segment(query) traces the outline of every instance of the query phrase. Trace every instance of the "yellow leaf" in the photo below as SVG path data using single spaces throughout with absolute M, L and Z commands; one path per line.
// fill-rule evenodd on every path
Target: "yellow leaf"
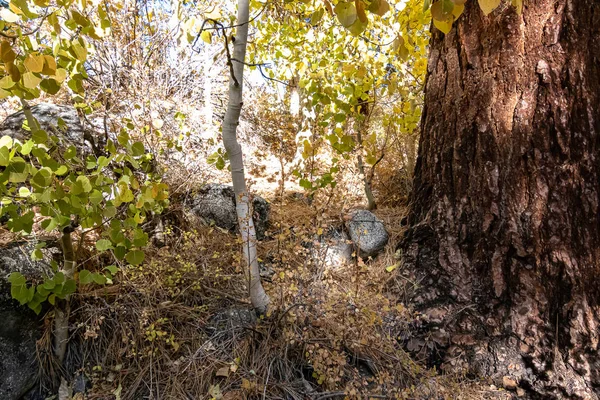
M 30 71 L 35 73 L 39 73 L 42 72 L 44 65 L 44 55 L 40 55 L 28 54 L 24 61 L 24 66 Z
M 453 9 L 452 12 L 453 15 L 455 20 L 463 13 L 465 8 L 464 4 L 455 4 Z
M 212 42 L 212 35 L 210 31 L 203 31 L 200 35 L 201 39 L 206 43 L 211 44 Z
M 317 232 L 318 235 L 322 235 L 323 233 L 323 228 L 319 228 Z
M 11 63 L 15 60 L 16 56 L 16 54 L 12 49 L 10 43 L 6 41 L 2 41 L 0 45 L 0 56 L 2 60 L 6 63 Z
M 386 267 L 386 271 L 390 273 L 395 270 L 398 266 L 398 264 L 396 264 Z
M 57 67 L 56 61 L 53 56 L 48 55 L 44 55 L 44 66 L 42 72 L 43 74 L 48 75 L 53 75 L 56 73 Z
M 38 77 L 31 72 L 28 72 L 23 75 L 23 84 L 26 88 L 30 89 L 34 89 L 35 88 L 39 85 L 42 80 L 42 79 Z
M 443 21 L 439 21 L 435 19 L 433 19 L 434 26 L 445 34 L 449 33 L 452 27 L 452 23 L 450 22 Z
M 62 83 L 66 78 L 67 76 L 67 72 L 65 69 L 61 68 L 60 68 L 56 70 L 55 75 L 55 79 L 58 83 Z
M 517 12 L 520 16 L 522 14 L 523 2 L 523 0 L 512 0 L 512 4 L 516 9 Z
M 481 9 L 486 16 L 488 15 L 501 4 L 501 0 L 478 0 Z
M 1 79 L 0 80 L 0 88 L 5 89 L 9 89 L 14 86 L 15 82 L 12 80 L 10 76 L 6 76 Z

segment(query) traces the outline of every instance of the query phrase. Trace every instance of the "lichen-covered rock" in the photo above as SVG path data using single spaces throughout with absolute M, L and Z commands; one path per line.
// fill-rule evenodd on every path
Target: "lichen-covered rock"
M 372 212 L 365 210 L 357 210 L 352 213 L 350 218 L 346 225 L 351 240 L 360 251 L 361 257 L 374 257 L 383 249 L 389 240 L 389 236 L 382 221 L 377 218 Z
M 236 231 L 238 227 L 235 205 L 235 194 L 231 186 L 219 184 L 207 184 L 200 190 L 194 198 L 191 209 L 193 213 L 207 221 L 214 221 L 215 225 L 227 230 Z M 270 206 L 266 200 L 259 196 L 252 196 L 253 218 L 258 241 L 264 239 L 266 230 L 268 226 Z
M 0 400 L 16 400 L 21 398 L 35 383 L 38 370 L 36 359 L 36 342 L 41 334 L 41 323 L 40 318 L 28 308 L 22 306 L 10 296 L 10 284 L 7 279 L 11 273 L 17 271 L 29 278 L 40 278 L 45 268 L 44 263 L 30 261 L 30 255 L 33 245 L 25 245 L 13 244 L 0 250 L 0 322 L 0 375 Z
M 89 154 L 94 152 L 94 147 L 97 143 L 92 143 L 92 136 L 86 133 L 75 108 L 70 106 L 43 103 L 31 107 L 32 113 L 39 123 L 41 127 L 50 135 L 54 135 L 62 139 L 61 148 L 66 149 L 69 145 L 73 145 L 81 152 Z M 9 136 L 22 142 L 29 139 L 30 133 L 22 128 L 23 123 L 26 119 L 25 115 L 22 110 L 7 117 L 0 126 L 0 137 L 5 136 Z M 63 121 L 64 125 L 59 123 L 59 119 Z

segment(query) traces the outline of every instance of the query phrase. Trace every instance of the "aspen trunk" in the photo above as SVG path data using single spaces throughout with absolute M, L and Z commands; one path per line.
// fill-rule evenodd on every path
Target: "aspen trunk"
M 600 314 L 600 116 L 600 2 L 596 0 L 525 0 L 522 16 L 506 0 L 489 16 L 484 16 L 475 1 L 469 0 L 464 13 L 446 37 L 435 29 L 431 42 L 419 154 L 415 171 L 408 230 L 402 244 L 405 263 L 422 285 L 414 294 L 414 302 L 428 317 L 427 330 L 436 340 L 444 366 L 453 369 L 463 366 L 477 374 L 514 380 L 534 398 L 566 398 L 597 399 L 600 389 L 600 358 L 598 354 Z
M 222 132 L 224 145 L 229 157 L 233 186 L 236 197 L 236 208 L 243 246 L 243 255 L 248 268 L 250 298 L 253 306 L 261 314 L 266 312 L 270 300 L 263 287 L 261 282 L 257 256 L 255 227 L 253 222 L 251 205 L 245 179 L 242 150 L 237 138 L 237 131 L 242 105 L 243 72 L 248 32 L 249 0 L 238 0 L 238 16 L 235 40 L 233 44 L 232 58 L 237 61 L 232 60 L 234 76 L 230 77 L 228 105 L 223 124 Z

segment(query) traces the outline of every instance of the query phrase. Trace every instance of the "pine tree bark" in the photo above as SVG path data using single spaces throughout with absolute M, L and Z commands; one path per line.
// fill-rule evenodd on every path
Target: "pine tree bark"
M 597 399 L 600 393 L 600 359 L 598 352 L 600 313 L 600 95 L 600 2 L 596 0 L 525 0 L 522 16 L 506 1 L 487 18 L 474 0 L 469 0 L 464 13 L 447 36 L 434 29 L 431 42 L 419 154 L 415 171 L 408 230 L 402 243 L 405 264 L 421 285 L 414 292 L 415 305 L 426 315 L 426 330 L 434 339 L 445 368 L 464 367 L 475 374 L 497 378 L 511 377 L 533 398 L 566 398 Z

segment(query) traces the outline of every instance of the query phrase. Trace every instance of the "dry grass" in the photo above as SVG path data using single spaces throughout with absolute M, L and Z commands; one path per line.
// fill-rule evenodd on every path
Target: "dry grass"
M 266 287 L 272 299 L 271 312 L 266 319 L 250 323 L 246 320 L 248 305 L 237 236 L 188 219 L 186 232 L 175 231 L 168 236 L 168 247 L 149 250 L 146 265 L 124 271 L 115 285 L 104 288 L 92 288 L 78 295 L 74 315 L 78 322 L 75 337 L 86 372 L 95 384 L 87 399 L 274 399 L 385 398 L 424 399 L 484 398 L 477 391 L 454 376 L 438 376 L 410 358 L 399 339 L 408 335 L 415 315 L 392 294 L 386 291 L 387 283 L 396 272 L 386 272 L 385 267 L 397 263 L 394 244 L 401 233 L 399 221 L 404 215 L 403 209 L 381 209 L 377 213 L 390 229 L 391 241 L 384 253 L 372 262 L 359 262 L 324 270 L 309 255 L 310 250 L 302 245 L 315 239 L 320 228 L 339 223 L 336 211 L 331 216 L 303 200 L 288 200 L 281 204 L 273 204 L 271 239 L 260 244 L 260 258 L 272 265 L 276 275 Z M 240 320 L 224 317 L 224 310 L 239 310 Z

